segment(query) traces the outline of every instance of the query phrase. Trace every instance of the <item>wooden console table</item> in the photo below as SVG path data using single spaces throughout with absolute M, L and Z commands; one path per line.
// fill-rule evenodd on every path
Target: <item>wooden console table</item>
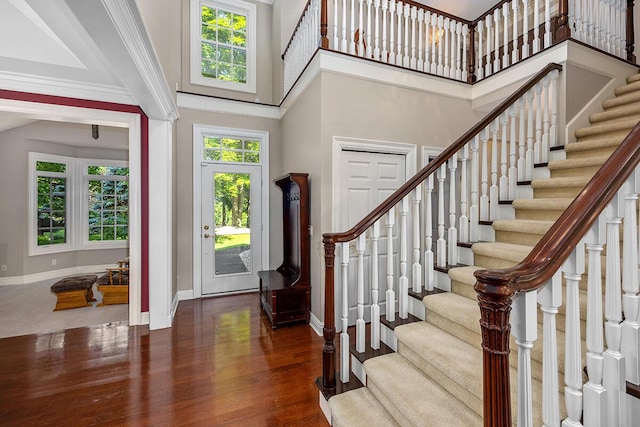
M 270 320 L 273 328 L 289 323 L 303 321 L 309 322 L 310 314 L 310 254 L 308 173 L 291 173 L 276 180 L 275 184 L 283 191 L 283 262 L 276 270 L 258 271 L 260 282 L 260 299 L 262 307 Z

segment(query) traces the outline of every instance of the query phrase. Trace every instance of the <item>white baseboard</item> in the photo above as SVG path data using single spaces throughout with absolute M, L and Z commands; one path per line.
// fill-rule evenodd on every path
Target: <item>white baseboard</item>
M 177 292 L 174 296 L 171 306 L 169 317 L 169 321 L 171 325 L 173 324 L 173 320 L 175 316 L 177 309 L 179 301 L 179 292 Z
M 189 290 L 178 291 L 176 295 L 178 301 L 189 300 L 195 299 L 195 297 L 193 289 Z M 176 309 L 177 307 L 177 302 L 176 304 Z
M 150 321 L 150 316 L 149 312 L 142 312 L 140 315 L 140 325 L 149 325 Z
M 87 274 L 100 272 L 104 271 L 108 268 L 112 268 L 114 264 L 105 264 L 101 265 L 79 266 L 61 269 L 53 270 L 21 276 L 0 277 L 0 286 L 29 284 L 42 281 L 55 279 L 77 274 Z
M 324 324 L 312 313 L 310 313 L 310 322 L 309 324 L 313 331 L 319 336 L 323 336 L 323 330 Z

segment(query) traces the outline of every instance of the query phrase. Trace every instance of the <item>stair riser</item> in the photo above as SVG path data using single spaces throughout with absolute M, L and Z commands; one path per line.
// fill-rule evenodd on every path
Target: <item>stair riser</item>
M 496 231 L 496 242 L 510 243 L 515 244 L 529 246 L 533 247 L 541 239 L 543 235 L 537 234 L 523 233 L 512 231 Z
M 557 220 L 564 211 L 558 210 L 548 210 L 526 209 L 516 209 L 516 219 L 531 220 L 536 220 L 553 221 Z
M 575 151 L 567 153 L 567 158 L 572 159 L 587 158 L 595 156 L 601 156 L 605 155 L 610 156 L 617 147 L 617 146 L 605 147 L 597 148 L 589 150 Z
M 575 198 L 579 193 L 582 190 L 583 186 L 579 187 L 565 187 L 543 188 L 534 188 L 534 198 Z
M 484 255 L 480 255 L 476 254 L 475 259 L 475 265 L 481 267 L 488 269 L 504 269 L 509 268 L 515 266 L 517 262 L 510 260 L 506 260 L 499 258 Z
M 572 177 L 593 176 L 600 169 L 601 165 L 596 166 L 591 166 L 579 168 L 555 169 L 551 171 L 551 177 L 555 178 L 568 177 Z
M 448 318 L 442 316 L 427 307 L 426 314 L 426 320 L 430 323 L 446 331 L 456 331 L 455 336 L 459 339 L 477 347 L 481 346 L 481 337 L 479 323 L 477 331 L 470 330 L 463 326 L 462 326 Z

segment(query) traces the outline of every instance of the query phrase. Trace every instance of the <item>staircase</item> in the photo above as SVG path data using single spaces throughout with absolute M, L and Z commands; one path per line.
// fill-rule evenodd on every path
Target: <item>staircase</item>
M 513 200 L 513 219 L 501 219 L 492 222 L 495 241 L 474 243 L 471 249 L 475 265 L 450 268 L 448 274 L 451 284 L 451 292 L 432 295 L 423 298 L 426 320 L 396 327 L 397 352 L 372 358 L 364 362 L 367 386 L 337 395 L 328 400 L 333 426 L 479 426 L 483 424 L 483 355 L 477 296 L 473 288 L 476 281 L 474 271 L 481 269 L 505 269 L 521 262 L 609 157 L 640 119 L 640 73 L 627 78 L 627 84 L 616 89 L 614 98 L 603 103 L 603 111 L 590 116 L 590 126 L 575 132 L 576 141 L 565 145 L 566 158 L 549 161 L 547 169 L 540 167 L 535 174 L 543 176 L 548 169 L 548 177 L 534 177 L 530 184 L 533 197 Z M 531 350 L 533 425 L 543 425 L 541 404 L 543 368 L 542 340 L 538 339 Z M 518 363 L 518 345 L 512 334 L 510 346 L 511 410 L 514 426 L 517 421 Z M 563 304 L 557 316 L 558 376 L 561 391 L 564 387 L 564 374 L 565 313 Z M 586 330 L 587 284 L 583 278 L 579 290 L 581 330 Z M 538 316 L 538 337 L 542 337 L 542 312 Z M 582 337 L 582 366 L 585 366 L 586 345 Z M 560 403 L 561 419 L 567 415 L 562 397 Z

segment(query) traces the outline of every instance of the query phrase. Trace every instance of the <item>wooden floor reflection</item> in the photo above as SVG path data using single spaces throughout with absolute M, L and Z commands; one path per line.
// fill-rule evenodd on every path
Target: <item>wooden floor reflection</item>
M 162 426 L 197 425 L 206 426 L 328 426 L 318 406 L 318 392 L 313 381 L 321 372 L 322 340 L 305 324 L 272 330 L 267 318 L 260 312 L 257 293 L 180 302 L 172 329 L 149 331 L 147 327 L 130 327 L 119 324 L 74 329 L 47 334 L 0 339 L 0 425 L 23 426 L 78 426 L 101 425 Z

